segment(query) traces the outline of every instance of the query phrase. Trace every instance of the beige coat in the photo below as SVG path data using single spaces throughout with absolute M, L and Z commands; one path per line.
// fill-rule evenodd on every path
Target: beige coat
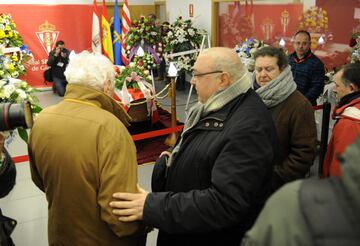
M 137 192 L 137 171 L 136 150 L 133 142 L 124 124 L 127 124 L 127 116 L 112 98 L 100 92 L 89 87 L 68 84 L 64 101 L 45 109 L 39 114 L 32 129 L 29 144 L 29 149 L 31 172 L 33 181 L 46 195 L 48 202 L 48 231 L 49 245 L 79 245 L 83 246 L 100 245 L 138 245 L 145 236 L 133 236 L 142 234 L 142 229 L 139 223 L 121 223 L 111 212 L 110 204 L 112 193 L 117 191 L 132 192 Z

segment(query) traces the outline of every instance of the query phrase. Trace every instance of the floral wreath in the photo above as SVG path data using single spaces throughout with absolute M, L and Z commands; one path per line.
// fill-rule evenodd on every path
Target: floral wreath
M 26 69 L 24 63 L 31 57 L 31 53 L 23 43 L 23 40 L 16 29 L 16 25 L 13 21 L 10 14 L 0 14 L 0 79 L 7 78 L 17 78 L 21 75 L 23 75 L 26 73 Z
M 170 25 L 167 35 L 164 39 L 165 45 L 165 50 L 164 50 L 167 55 L 174 53 L 196 49 L 200 48 L 202 40 L 202 37 L 206 32 L 193 27 L 193 24 L 191 20 L 184 20 L 180 15 L 173 24 Z M 176 63 L 178 69 L 183 70 L 190 71 L 194 65 L 197 55 L 196 53 L 188 55 L 180 56 L 173 58 Z
M 155 69 L 157 65 L 155 59 L 151 54 L 145 53 L 144 54 L 142 57 L 140 57 L 137 55 L 134 56 L 132 60 L 136 65 L 143 68 L 143 70 L 148 70 Z
M 127 46 L 127 55 L 130 61 L 132 60 L 140 46 L 145 50 L 145 53 L 147 53 L 154 57 L 155 64 L 160 64 L 160 59 L 162 55 L 162 48 L 160 30 L 155 24 L 154 20 L 141 16 L 140 19 L 135 19 L 132 21 L 132 25 L 125 38 Z
M 124 81 L 127 81 L 127 88 L 140 89 L 138 83 L 141 80 L 145 80 L 145 81 L 150 83 L 152 82 L 152 78 L 150 74 L 149 70 L 145 69 L 142 67 L 137 66 L 135 62 L 131 62 L 127 67 L 122 66 L 118 71 L 118 73 L 116 77 L 115 78 L 115 87 L 120 90 L 123 88 Z

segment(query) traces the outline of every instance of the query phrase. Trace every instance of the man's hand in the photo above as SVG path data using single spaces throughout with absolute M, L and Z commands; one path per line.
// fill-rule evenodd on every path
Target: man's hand
M 110 206 L 115 209 L 112 210 L 114 214 L 119 216 L 119 220 L 123 222 L 130 222 L 134 221 L 141 220 L 143 219 L 143 215 L 144 205 L 148 192 L 144 190 L 138 186 L 138 189 L 140 193 L 114 193 L 113 196 L 114 198 L 118 199 L 118 200 L 110 202 Z

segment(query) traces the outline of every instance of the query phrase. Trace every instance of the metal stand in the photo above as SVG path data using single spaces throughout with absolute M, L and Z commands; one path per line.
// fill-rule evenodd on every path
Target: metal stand
M 329 125 L 331 109 L 331 105 L 329 102 L 325 102 L 324 105 L 322 117 L 321 139 L 320 141 L 319 160 L 319 164 L 318 171 L 320 177 L 322 175 L 323 165 L 324 160 L 327 149 L 328 141 Z
M 171 88 L 170 86 L 171 94 L 171 127 L 173 128 L 177 126 L 176 106 L 176 78 L 178 77 L 171 77 Z M 177 133 L 173 132 L 166 138 L 165 143 L 166 145 L 171 146 L 171 147 L 175 145 L 177 140 Z

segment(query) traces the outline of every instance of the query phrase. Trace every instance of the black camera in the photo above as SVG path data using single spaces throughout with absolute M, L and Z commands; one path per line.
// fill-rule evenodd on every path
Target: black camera
M 5 103 L 0 103 L 0 131 L 12 130 L 18 127 L 29 128 L 31 128 L 33 124 L 33 121 L 31 105 L 29 102 L 15 103 L 11 103 L 7 102 Z

